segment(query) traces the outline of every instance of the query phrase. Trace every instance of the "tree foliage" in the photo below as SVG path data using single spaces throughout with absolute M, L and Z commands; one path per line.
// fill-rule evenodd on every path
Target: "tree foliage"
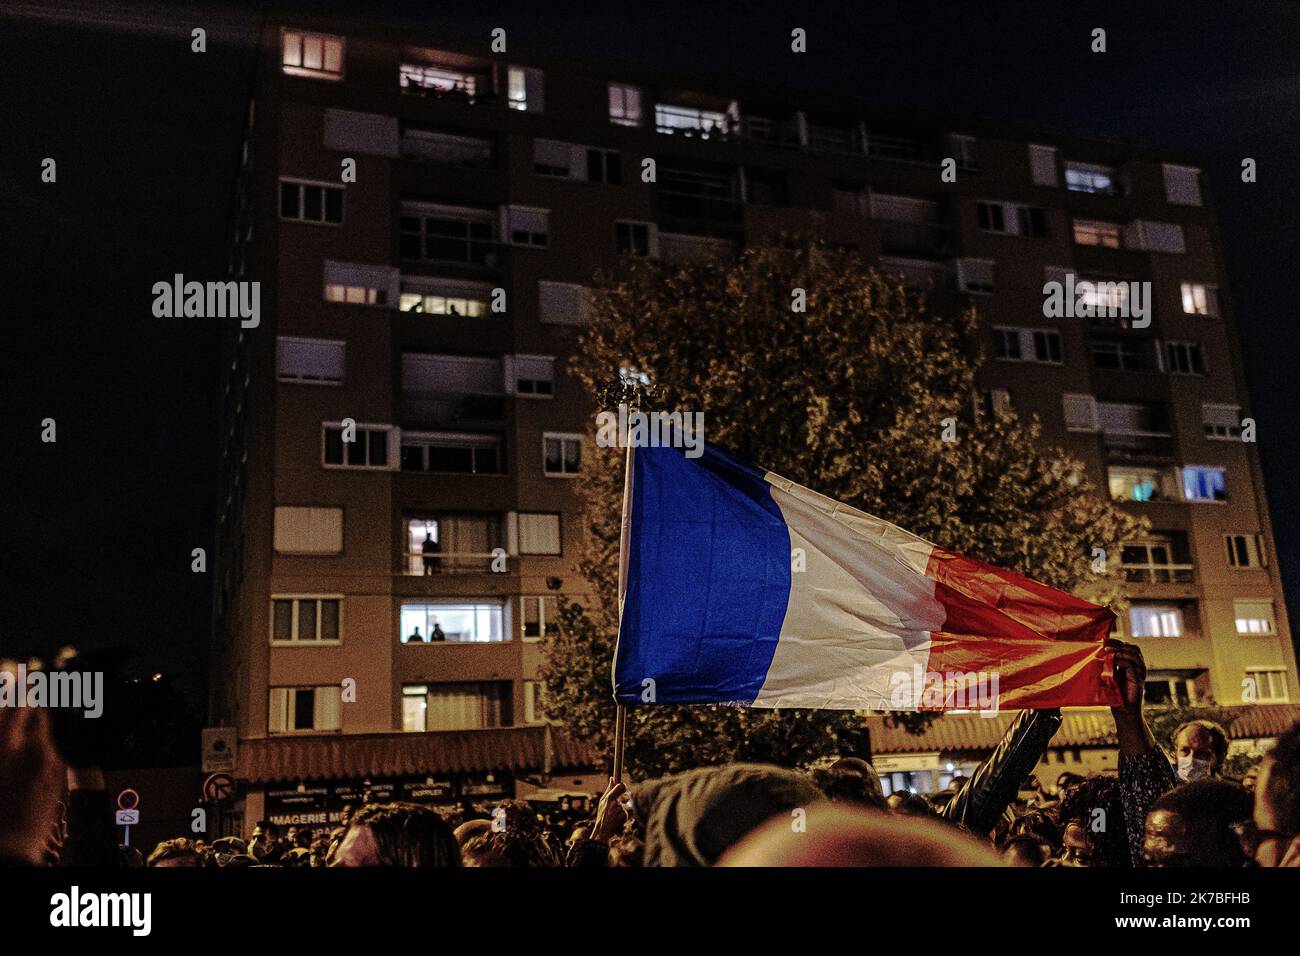
M 592 315 L 571 370 L 595 396 L 624 369 L 645 375 L 655 386 L 654 409 L 704 412 L 705 439 L 757 465 L 897 524 L 929 540 L 1100 602 L 1119 598 L 1115 575 L 1094 573 L 1094 547 L 1117 557 L 1120 543 L 1140 532 L 1140 523 L 1089 487 L 1081 465 L 1058 450 L 1043 447 L 1038 423 L 1009 412 L 994 416 L 977 412 L 975 375 L 980 358 L 978 318 L 973 311 L 939 315 L 895 280 L 869 269 L 858 256 L 807 241 L 751 249 L 734 262 L 636 263 L 595 290 Z M 583 478 L 588 534 L 579 565 L 593 592 L 585 602 L 565 602 L 562 634 L 547 640 L 545 671 L 548 711 L 608 755 L 614 723 L 610 670 L 617 628 L 616 592 L 624 451 L 589 446 Z M 794 765 L 852 747 L 858 716 L 836 712 L 746 710 L 713 706 L 629 707 L 627 759 L 633 773 L 652 774 L 739 758 Z M 795 289 L 806 292 L 806 312 L 792 311 Z

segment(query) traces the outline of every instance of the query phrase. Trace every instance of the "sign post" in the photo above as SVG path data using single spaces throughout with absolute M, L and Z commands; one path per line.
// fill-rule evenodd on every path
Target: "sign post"
M 140 795 L 135 789 L 127 788 L 118 793 L 117 800 L 117 810 L 115 816 L 116 824 L 124 827 L 124 845 L 130 846 L 129 832 L 131 826 L 139 823 L 140 817 Z

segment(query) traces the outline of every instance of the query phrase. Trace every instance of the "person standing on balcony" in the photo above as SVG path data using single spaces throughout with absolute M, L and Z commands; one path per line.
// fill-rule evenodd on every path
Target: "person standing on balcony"
M 424 575 L 436 574 L 440 569 L 440 560 L 437 556 L 440 549 L 439 544 L 432 537 L 431 531 L 426 531 L 426 537 L 421 547 Z

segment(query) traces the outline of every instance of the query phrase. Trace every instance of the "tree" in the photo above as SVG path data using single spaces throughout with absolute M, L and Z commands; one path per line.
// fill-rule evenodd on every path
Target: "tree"
M 976 313 L 936 314 L 897 281 L 869 269 L 859 256 L 806 241 L 749 250 L 735 262 L 635 263 L 594 291 L 591 317 L 571 369 L 593 395 L 620 376 L 654 383 L 656 409 L 704 412 L 706 440 L 778 474 L 901 526 L 938 544 L 1098 601 L 1118 599 L 1115 574 L 1093 572 L 1096 547 L 1116 557 L 1120 543 L 1139 534 L 1141 523 L 1093 492 L 1078 461 L 1040 444 L 1038 424 L 1009 411 L 991 415 L 976 411 L 975 373 L 981 357 Z M 544 670 L 549 711 L 562 717 L 572 732 L 609 754 L 614 723 L 609 674 L 617 629 L 616 585 L 624 451 L 597 447 L 584 464 L 587 540 L 578 565 L 591 587 L 591 600 L 565 602 L 562 633 L 547 641 Z M 862 723 L 853 713 L 745 710 L 712 706 L 629 707 L 628 768 L 645 775 L 737 759 L 760 759 L 793 766 L 837 751 Z M 791 310 L 796 288 L 806 293 L 806 313 Z

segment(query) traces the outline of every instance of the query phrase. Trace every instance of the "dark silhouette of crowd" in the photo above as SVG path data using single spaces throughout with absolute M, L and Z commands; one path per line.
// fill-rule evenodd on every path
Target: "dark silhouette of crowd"
M 446 812 L 428 805 L 391 803 L 347 807 L 336 827 L 314 828 L 259 823 L 248 838 L 166 839 L 146 856 L 118 845 L 102 772 L 75 759 L 62 759 L 52 742 L 46 716 L 40 710 L 0 710 L 0 863 L 19 866 L 374 867 L 899 866 L 1300 867 L 1300 723 L 1290 728 L 1241 782 L 1224 777 L 1228 735 L 1214 722 L 1194 721 L 1176 729 L 1166 753 L 1143 718 L 1144 663 L 1138 648 L 1115 641 L 1115 672 L 1124 703 L 1112 709 L 1120 753 L 1114 775 L 1062 773 L 1050 788 L 1032 776 L 1062 719 L 1058 710 L 1022 712 L 997 747 L 969 776 L 956 776 L 945 791 L 927 797 L 904 789 L 887 795 L 871 762 L 854 756 L 825 759 L 805 772 L 745 762 L 697 769 L 628 786 L 612 779 L 599 800 L 550 807 L 513 799 Z

